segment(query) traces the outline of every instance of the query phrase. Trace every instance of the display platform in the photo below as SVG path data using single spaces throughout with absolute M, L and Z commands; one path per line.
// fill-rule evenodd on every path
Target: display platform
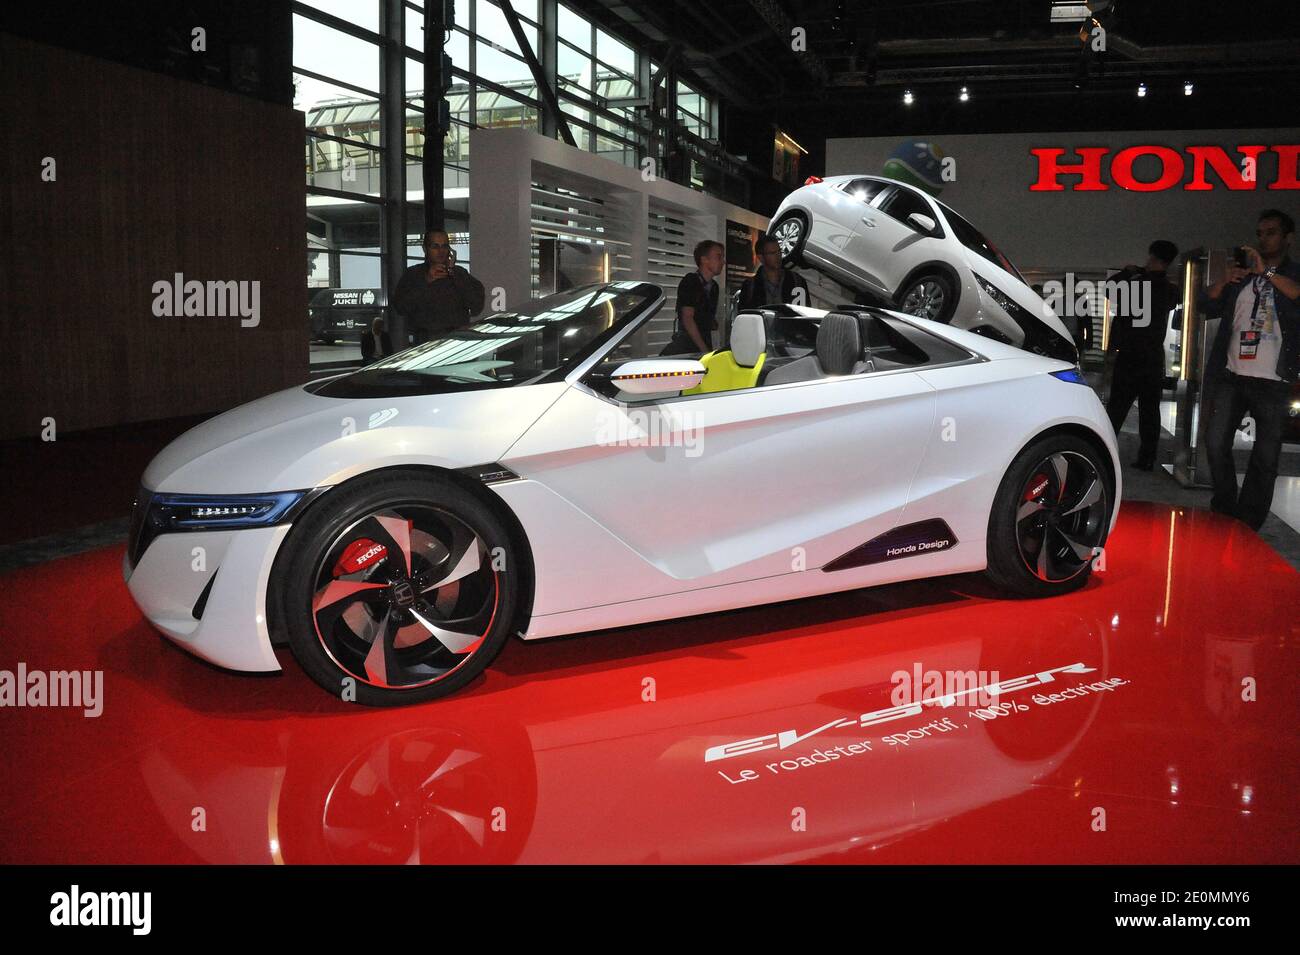
M 1295 863 L 1300 806 L 1300 697 L 1295 693 L 1300 577 L 1248 529 L 1211 513 L 1126 503 L 1099 572 L 1081 592 L 1051 600 L 1001 600 L 974 577 L 946 578 L 541 643 L 511 642 L 483 678 L 446 700 L 407 709 L 367 710 L 325 696 L 282 650 L 283 675 L 226 674 L 184 654 L 145 624 L 120 581 L 121 547 L 102 550 L 7 574 L 0 595 L 0 671 L 103 670 L 102 712 L 29 706 L 0 709 L 0 765 L 11 784 L 0 790 L 0 863 L 28 863 L 634 863 L 841 862 L 920 863 Z M 1004 686 L 990 709 L 963 695 L 944 707 L 930 690 L 974 673 L 977 686 Z M 921 713 L 893 710 L 901 675 L 921 684 Z

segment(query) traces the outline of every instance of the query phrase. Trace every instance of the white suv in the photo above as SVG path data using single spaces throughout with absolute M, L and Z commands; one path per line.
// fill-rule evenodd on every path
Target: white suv
M 788 266 L 809 266 L 912 315 L 946 323 L 1039 353 L 1073 362 L 1078 358 L 1071 336 L 1056 314 L 1026 283 L 1011 262 L 971 224 L 947 206 L 911 186 L 882 177 L 851 175 L 823 179 L 811 177 L 780 204 L 770 229 Z

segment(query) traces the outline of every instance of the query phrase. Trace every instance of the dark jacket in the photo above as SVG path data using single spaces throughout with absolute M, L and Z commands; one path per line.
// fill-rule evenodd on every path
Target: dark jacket
M 368 364 L 379 358 L 393 354 L 393 348 L 390 336 L 387 330 L 380 332 L 381 354 L 376 355 L 374 338 L 372 332 L 368 329 L 363 331 L 360 342 L 363 364 Z
M 1176 301 L 1176 289 L 1169 281 L 1166 273 L 1124 269 L 1109 280 L 1116 282 L 1140 283 L 1144 288 L 1142 294 L 1147 304 L 1148 312 L 1146 316 L 1131 314 L 1117 314 L 1112 321 L 1109 339 L 1110 350 L 1126 362 L 1150 363 L 1163 369 L 1164 357 L 1164 342 L 1168 328 L 1169 314 Z M 1148 319 L 1145 325 L 1134 324 L 1139 317 Z
M 741 310 L 762 308 L 767 304 L 764 277 L 763 279 L 761 266 L 755 273 L 745 280 L 741 287 L 738 306 Z M 783 303 L 790 304 L 794 297 L 794 290 L 801 287 L 804 291 L 803 305 L 810 305 L 807 283 L 800 275 L 789 269 L 783 269 L 781 297 Z
M 427 337 L 467 325 L 484 308 L 485 294 L 484 286 L 461 266 L 453 266 L 450 276 L 430 283 L 426 277 L 429 266 L 427 262 L 408 268 L 403 274 L 391 299 L 392 306 L 406 321 L 407 332 L 423 332 Z
M 1217 300 L 1209 298 L 1208 291 L 1201 291 L 1200 307 L 1205 319 L 1221 318 L 1206 366 L 1207 375 L 1218 375 L 1226 370 L 1237 299 L 1250 280 L 1249 276 L 1239 283 L 1226 285 Z M 1295 382 L 1300 374 L 1300 304 L 1274 288 L 1273 292 L 1281 336 L 1281 345 L 1276 373 L 1284 381 Z M 1300 282 L 1300 265 L 1285 256 L 1278 267 L 1278 273 Z

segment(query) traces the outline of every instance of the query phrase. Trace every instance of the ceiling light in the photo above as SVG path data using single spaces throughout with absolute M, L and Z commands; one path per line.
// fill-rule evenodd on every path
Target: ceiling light
M 1189 80 L 1184 82 L 1183 88 L 1183 92 L 1185 96 L 1191 96 L 1194 91 L 1194 87 L 1192 81 Z
M 1139 82 L 1137 89 L 1137 96 L 1140 98 L 1145 97 L 1147 93 L 1147 85 L 1143 82 Z
M 970 97 L 967 87 L 963 86 L 960 91 L 959 96 L 959 101 L 963 102 L 967 102 Z
M 909 89 L 904 91 L 903 98 L 903 103 L 906 105 L 911 105 L 914 101 L 914 97 L 912 91 Z

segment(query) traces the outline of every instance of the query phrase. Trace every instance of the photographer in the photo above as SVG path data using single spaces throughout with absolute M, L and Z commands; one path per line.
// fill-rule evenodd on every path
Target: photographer
M 432 230 L 426 233 L 424 245 L 427 262 L 408 268 L 403 274 L 392 297 L 392 308 L 406 320 L 406 330 L 413 345 L 423 343 L 469 323 L 484 308 L 485 292 L 483 285 L 462 267 L 456 264 L 448 233 L 441 230 Z
M 1279 210 L 1269 209 L 1260 214 L 1256 228 L 1257 248 L 1243 247 L 1223 279 L 1204 294 L 1201 307 L 1206 318 L 1222 318 L 1206 364 L 1206 392 L 1208 404 L 1207 451 L 1214 490 L 1211 506 L 1215 511 L 1237 517 L 1258 531 L 1270 510 L 1276 479 L 1289 391 L 1300 369 L 1300 266 L 1287 256 L 1294 234 L 1294 219 Z M 1247 412 L 1255 419 L 1255 439 L 1243 483 L 1238 493 L 1233 455 L 1233 435 Z
M 1115 357 L 1107 413 L 1118 436 L 1133 403 L 1137 399 L 1139 410 L 1139 449 L 1133 468 L 1150 471 L 1155 465 L 1160 431 L 1159 408 L 1164 378 L 1164 345 L 1169 313 L 1175 301 L 1175 291 L 1165 273 L 1178 255 L 1177 247 L 1167 240 L 1157 240 L 1149 246 L 1145 267 L 1130 265 L 1111 278 L 1113 282 L 1130 282 L 1129 308 L 1126 314 L 1117 314 L 1112 324 L 1108 342 L 1108 357 Z M 1133 307 L 1135 302 L 1142 303 L 1140 308 Z

